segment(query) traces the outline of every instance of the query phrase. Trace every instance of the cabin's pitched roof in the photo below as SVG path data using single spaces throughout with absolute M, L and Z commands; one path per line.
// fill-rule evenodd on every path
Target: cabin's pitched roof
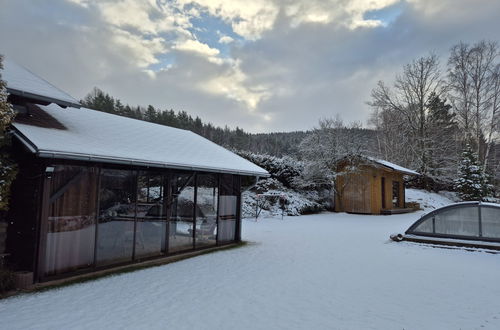
M 40 157 L 49 158 L 72 159 L 101 162 L 116 163 L 145 166 L 228 173 L 257 176 L 269 176 L 268 172 L 254 164 L 216 144 L 190 131 L 165 126 L 119 116 L 84 108 L 69 108 L 63 109 L 57 105 L 51 104 L 47 106 L 37 106 L 37 110 L 30 108 L 31 117 L 26 118 L 19 117 L 13 124 L 15 135 L 34 153 Z
M 409 175 L 420 175 L 419 173 L 415 171 L 398 165 L 384 160 L 377 159 L 370 157 L 364 157 L 366 158 L 370 161 L 382 166 L 390 169 L 394 171 L 400 172 Z
M 68 94 L 41 78 L 34 74 L 29 70 L 7 58 L 5 58 L 3 62 L 4 69 L 2 71 L 2 80 L 6 81 L 7 89 L 10 94 L 47 103 L 55 103 L 64 106 L 79 107 L 81 106 L 78 101 Z

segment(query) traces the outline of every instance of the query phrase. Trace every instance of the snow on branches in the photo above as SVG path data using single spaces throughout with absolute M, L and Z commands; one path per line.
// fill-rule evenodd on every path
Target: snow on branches
M 17 173 L 17 168 L 13 161 L 10 158 L 6 149 L 10 146 L 10 141 L 9 128 L 15 115 L 15 113 L 12 107 L 8 101 L 8 93 L 6 87 L 6 83 L 2 80 L 0 74 L 0 211 L 4 211 L 8 209 L 8 203 L 10 192 L 10 186 Z M 3 69 L 2 63 L 3 59 L 0 55 L 0 69 Z
M 483 171 L 482 167 L 479 163 L 478 157 L 469 144 L 468 143 L 462 155 L 462 159 L 459 168 L 459 177 L 455 181 L 455 187 L 461 199 L 467 201 L 472 201 L 483 200 L 492 194 L 492 186 L 489 182 L 488 175 Z

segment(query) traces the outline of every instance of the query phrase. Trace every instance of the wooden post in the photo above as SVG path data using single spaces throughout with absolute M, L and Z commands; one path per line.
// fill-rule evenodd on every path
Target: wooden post
M 44 274 L 45 263 L 46 253 L 46 246 L 48 230 L 48 220 L 50 205 L 49 206 L 50 196 L 50 189 L 52 174 L 52 172 L 47 171 L 44 173 L 45 177 L 43 183 L 41 203 L 40 224 L 39 236 L 38 241 L 38 253 L 36 267 L 36 275 L 34 280 L 38 282 L 43 278 Z

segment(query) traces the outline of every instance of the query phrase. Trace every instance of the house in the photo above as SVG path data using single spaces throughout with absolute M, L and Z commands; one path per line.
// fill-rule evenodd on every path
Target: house
M 388 214 L 405 212 L 405 195 L 404 176 L 414 176 L 420 174 L 414 171 L 389 162 L 368 157 L 359 157 L 344 158 L 337 163 L 337 173 L 341 174 L 336 179 L 335 212 L 345 212 L 367 214 Z
M 33 282 L 40 282 L 122 266 L 235 243 L 241 240 L 241 192 L 259 177 L 270 176 L 265 170 L 206 139 L 192 132 L 114 115 L 81 107 L 77 100 L 15 63 L 6 61 L 2 77 L 7 83 L 10 99 L 18 113 L 13 126 L 13 153 L 19 165 L 19 173 L 13 185 L 8 220 L 7 250 L 12 264 L 34 274 Z

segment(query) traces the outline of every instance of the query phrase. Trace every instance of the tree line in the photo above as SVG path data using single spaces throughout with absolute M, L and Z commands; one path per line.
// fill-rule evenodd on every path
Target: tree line
M 112 96 L 98 88 L 94 88 L 91 92 L 87 94 L 81 102 L 83 106 L 89 108 L 118 115 L 191 131 L 200 135 L 220 145 L 233 149 L 250 151 L 256 153 L 278 156 L 290 155 L 297 156 L 299 152 L 298 145 L 307 133 L 302 131 L 292 132 L 284 132 L 253 134 L 249 133 L 238 127 L 231 129 L 227 126 L 223 127 L 216 126 L 209 122 L 205 122 L 198 116 L 194 117 L 190 115 L 185 111 L 175 111 L 171 109 L 164 109 L 156 108 L 151 105 L 145 106 L 131 106 L 127 104 L 123 104 L 121 100 Z

